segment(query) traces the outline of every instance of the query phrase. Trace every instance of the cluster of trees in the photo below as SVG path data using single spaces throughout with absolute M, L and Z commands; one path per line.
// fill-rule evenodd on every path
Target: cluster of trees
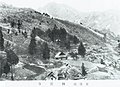
M 40 43 L 39 47 L 36 42 L 36 39 L 35 39 L 37 32 L 36 34 L 36 29 L 34 28 L 31 33 L 31 39 L 28 49 L 29 54 L 32 55 L 38 55 L 36 54 L 42 55 L 42 58 L 45 59 L 45 60 L 50 58 L 50 48 L 49 48 L 47 43 L 45 42 L 41 45 Z M 41 46 L 41 47 L 40 48 L 40 46 Z M 39 52 L 39 53 L 38 54 L 38 52 Z
M 10 46 L 9 42 L 7 42 L 7 43 L 4 48 L 4 41 L 2 31 L 0 28 L 0 50 L 3 51 L 5 50 L 6 54 L 7 52 L 7 57 L 6 62 L 3 62 L 2 65 L 4 67 L 1 67 L 1 71 L 2 69 L 1 73 L 5 73 L 7 77 L 8 72 L 9 73 L 11 69 L 12 64 L 13 65 L 16 65 L 19 61 L 19 60 L 18 56 L 14 53 L 14 50 L 13 52 L 10 48 L 9 50 Z M 12 73 L 11 78 L 13 80 L 14 80 L 13 75 Z
M 13 72 L 12 69 L 13 71 L 12 65 L 16 65 L 19 61 L 19 60 L 18 56 L 14 53 L 14 51 L 10 49 L 6 49 L 5 51 L 7 54 L 7 61 L 3 68 L 3 73 L 7 74 L 6 75 L 7 78 L 7 75 L 10 71 L 11 73 L 11 80 L 14 80 Z
M 13 29 L 17 24 L 17 28 L 20 34 L 20 30 L 22 26 L 22 21 L 21 20 L 17 20 L 17 22 L 14 21 L 16 20 L 11 20 L 10 24 Z
M 19 61 L 19 60 L 18 56 L 14 53 L 14 51 L 10 49 L 10 42 L 9 44 L 8 40 L 6 44 L 4 48 L 4 41 L 2 32 L 2 28 L 0 28 L 0 49 L 1 51 L 5 51 L 7 55 L 7 58 L 5 64 L 2 65 L 5 65 L 2 67 L 4 68 L 0 70 L 4 70 L 1 72 L 6 74 L 6 77 L 9 72 L 10 72 L 12 65 L 16 65 Z M 12 72 L 11 79 L 14 80 L 13 75 L 13 74 Z
M 80 41 L 76 35 L 72 35 L 68 34 L 68 40 L 72 41 L 70 42 L 74 44 L 75 44 L 75 45 L 79 43 Z
M 11 28 L 13 28 L 17 27 L 18 31 L 18 32 L 16 31 L 13 32 L 17 37 L 19 31 L 20 34 L 21 33 L 22 23 L 22 21 L 20 20 L 16 20 L 12 18 L 9 16 L 8 17 L 3 19 L 4 23 L 10 23 Z M 27 37 L 27 31 L 25 29 L 24 33 L 22 30 L 22 34 L 26 39 Z M 8 29 L 7 31 L 8 35 L 10 33 L 10 29 Z
M 44 59 L 47 60 L 45 59 L 50 59 L 50 50 L 47 43 L 43 43 L 42 47 L 43 45 L 42 54 Z
M 58 42 L 59 45 L 63 47 L 67 47 L 65 48 L 70 49 L 70 45 L 72 41 L 74 45 L 75 44 L 79 43 L 79 40 L 75 35 L 73 36 L 67 33 L 66 29 L 61 27 L 60 28 L 59 30 L 57 26 L 58 25 L 54 25 L 53 29 L 50 30 L 49 28 L 46 32 L 47 36 L 52 40 L 50 41 L 57 42 Z
M 2 32 L 2 28 L 0 26 L 0 51 L 3 51 L 4 49 L 4 40 Z
M 17 26 L 19 33 L 22 26 L 22 21 L 21 20 L 17 20 L 17 21 L 12 18 L 9 16 L 8 17 L 3 19 L 3 22 L 6 23 L 10 23 L 11 28 L 13 28 Z
M 19 58 L 18 57 L 14 52 L 12 49 L 7 49 L 5 50 L 7 54 L 7 62 L 11 65 L 15 65 L 19 62 Z
M 50 17 L 50 15 L 46 13 L 43 13 L 44 16 L 49 17 Z
M 36 38 L 36 32 L 35 28 L 34 28 L 31 33 L 31 39 L 28 50 L 29 54 L 33 55 L 34 54 L 36 53 L 36 41 L 35 36 Z
M 65 41 L 67 33 L 65 29 L 63 28 L 58 29 L 58 28 L 55 24 L 54 27 L 51 31 L 49 28 L 46 32 L 50 39 L 54 42 L 57 40 L 55 39 L 60 39 L 61 41 Z
M 11 44 L 7 41 L 7 43 L 5 45 L 4 50 L 6 53 L 7 58 L 2 61 L 1 64 L 2 65 L 1 70 L 1 76 L 3 72 L 4 74 L 5 72 L 6 76 L 7 78 L 7 74 L 10 73 L 11 73 L 11 80 L 14 80 L 13 72 L 12 69 L 13 71 L 12 66 L 17 64 L 19 62 L 19 58 L 18 57 L 11 48 Z

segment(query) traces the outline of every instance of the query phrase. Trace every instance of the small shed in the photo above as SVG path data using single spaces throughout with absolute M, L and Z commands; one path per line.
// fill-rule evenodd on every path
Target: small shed
M 63 58 L 67 59 L 68 55 L 68 53 L 60 52 L 59 52 L 55 55 L 55 59 L 61 59 L 62 61 Z

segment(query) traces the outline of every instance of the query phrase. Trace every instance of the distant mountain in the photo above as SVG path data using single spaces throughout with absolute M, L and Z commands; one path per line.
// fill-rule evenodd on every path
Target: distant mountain
M 116 34 L 114 35 L 118 35 L 119 34 L 120 36 L 120 12 L 118 11 L 107 11 L 105 12 L 92 12 L 88 14 L 90 15 L 88 15 L 81 20 L 81 21 L 83 24 L 92 28 L 95 29 L 102 31 L 104 30 L 109 30 L 114 33 Z M 106 31 L 104 32 L 107 33 Z
M 52 2 L 50 3 L 49 3 L 42 8 L 39 8 L 40 11 L 49 13 L 50 15 L 56 18 L 59 18 L 65 20 L 69 20 L 69 21 L 78 23 L 78 22 L 81 18 L 81 16 L 82 18 L 84 14 L 82 13 L 80 14 L 77 10 L 73 8 L 63 4 L 60 4 Z
M 114 35 L 116 35 L 120 34 L 120 11 L 113 11 L 113 10 L 101 12 L 87 12 L 89 13 L 80 12 L 70 7 L 63 4 L 54 3 L 50 3 L 48 4 L 42 8 L 39 9 L 40 11 L 49 13 L 52 16 L 56 18 L 60 18 L 61 19 L 70 21 L 76 23 L 80 24 L 81 23 L 85 25 L 86 26 L 91 27 L 91 29 L 103 30 L 104 29 L 110 30 L 112 32 L 116 34 Z

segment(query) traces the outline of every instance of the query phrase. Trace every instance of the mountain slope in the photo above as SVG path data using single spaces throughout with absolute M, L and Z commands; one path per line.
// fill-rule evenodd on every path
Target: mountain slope
M 94 31 L 84 26 L 77 24 L 76 24 L 66 21 L 58 19 L 55 20 L 57 20 L 64 24 L 67 28 L 68 26 L 68 31 L 73 34 L 78 36 L 81 40 L 92 44 L 94 43 L 94 44 L 98 43 L 98 44 L 103 42 L 104 40 L 103 39 L 104 35 L 103 34 L 99 34 L 98 36 L 97 32 L 92 32 Z
M 120 12 L 116 10 L 117 11 L 111 10 L 110 11 L 100 12 L 94 12 L 88 13 L 88 15 L 87 16 L 82 18 L 80 21 L 85 25 L 90 27 L 94 29 L 101 30 L 101 31 L 105 29 L 108 30 L 109 30 L 114 33 L 116 34 L 114 35 L 116 35 L 120 34 L 119 31 L 120 33 L 119 27 L 120 29 Z
M 58 28 L 62 27 L 66 29 L 68 32 L 69 33 L 73 35 L 76 35 L 76 33 L 75 29 L 78 25 L 77 26 L 73 24 L 71 28 L 71 25 L 68 25 L 59 21 L 55 19 L 53 19 L 49 17 L 47 17 L 39 12 L 36 11 L 32 9 L 26 8 L 17 8 L 13 7 L 11 8 L 7 8 L 7 9 L 3 7 L 2 6 L 0 11 L 1 15 L 1 22 L 3 22 L 3 19 L 6 18 L 10 17 L 16 21 L 19 19 L 21 19 L 23 21 L 23 25 L 22 30 L 27 30 L 28 34 L 30 34 L 30 33 L 34 26 L 35 27 L 36 27 L 42 30 L 43 31 L 45 31 L 54 27 L 55 23 L 58 27 Z M 79 35 L 79 32 L 85 32 L 85 30 L 89 30 L 84 27 L 80 28 L 82 27 L 79 27 L 76 29 L 78 32 L 77 36 L 80 38 L 81 38 L 81 40 L 83 39 L 89 43 L 89 42 L 93 44 L 99 41 L 100 43 L 101 39 L 99 36 L 94 36 L 93 33 L 89 32 L 88 31 L 86 35 L 80 35 L 81 33 Z M 92 41 L 91 39 L 85 38 L 87 37 L 91 37 L 96 38 L 96 41 Z M 89 34 L 89 36 L 85 36 L 88 34 Z

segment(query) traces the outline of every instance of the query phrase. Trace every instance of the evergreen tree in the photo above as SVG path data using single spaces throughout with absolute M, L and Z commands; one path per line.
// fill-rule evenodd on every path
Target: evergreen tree
M 81 42 L 78 48 L 78 54 L 82 56 L 83 58 L 85 55 L 86 49 L 85 48 L 82 42 Z
M 43 43 L 43 49 L 42 54 L 43 52 L 43 57 L 45 60 L 50 58 L 50 50 L 47 43 L 45 43 L 47 42 Z
M 54 27 L 51 33 L 52 41 L 54 42 L 57 38 L 58 40 L 59 35 L 59 31 L 57 26 L 55 24 Z
M 10 66 L 7 62 L 3 68 L 3 73 L 7 74 L 6 75 L 7 78 L 7 75 L 10 71 Z
M 31 33 L 31 38 L 35 38 L 36 36 L 36 28 L 34 27 Z
M 0 51 L 3 51 L 4 49 L 4 41 L 2 32 L 2 28 L 0 26 Z
M 52 33 L 53 33 L 52 30 L 48 29 L 45 33 L 52 41 L 54 41 L 54 37 Z
M 65 45 L 66 49 L 70 50 L 70 40 L 66 40 L 68 41 L 65 41 Z
M 12 29 L 13 28 L 15 27 L 15 23 L 13 19 L 10 23 Z
M 64 42 L 66 39 L 66 37 L 67 33 L 65 29 L 61 27 L 59 31 L 59 34 L 60 40 Z
M 34 30 L 33 28 L 31 35 L 31 39 L 28 50 L 29 54 L 34 55 L 36 52 L 36 39 L 35 41 L 36 33 L 36 28 L 34 26 Z
M 85 69 L 84 63 L 83 62 L 81 67 L 82 71 L 82 76 L 85 76 L 87 73 Z
M 39 41 L 38 41 L 36 49 L 36 57 L 38 58 L 42 58 L 42 43 Z
M 79 43 L 79 40 L 74 34 L 73 39 L 73 43 L 75 44 Z
M 7 19 L 5 17 L 3 20 L 4 23 L 7 23 Z
M 36 42 L 35 38 L 31 38 L 31 39 L 28 50 L 29 54 L 34 55 L 36 52 Z
M 19 19 L 18 22 L 17 26 L 18 24 L 18 30 L 20 34 L 20 28 L 22 27 L 22 23 Z
M 15 65 L 19 62 L 19 58 L 18 57 L 14 52 L 14 51 L 10 49 L 7 49 L 5 50 L 7 54 L 7 62 L 11 64 L 11 65 Z

